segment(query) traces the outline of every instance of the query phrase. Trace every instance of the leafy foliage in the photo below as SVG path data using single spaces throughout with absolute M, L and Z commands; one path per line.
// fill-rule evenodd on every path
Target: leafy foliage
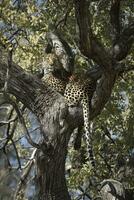
M 50 30 L 57 29 L 71 45 L 76 55 L 75 64 L 78 71 L 89 67 L 91 63 L 88 59 L 81 54 L 79 50 L 78 37 L 79 39 L 78 27 L 76 26 L 75 13 L 72 0 L 50 0 L 18 1 L 5 0 L 0 2 L 0 45 L 6 48 L 7 51 L 13 48 L 13 60 L 27 70 L 33 72 L 37 70 L 40 63 L 45 57 L 44 49 L 47 41 L 45 39 L 46 32 Z M 131 177 L 134 173 L 133 169 L 134 163 L 134 148 L 133 144 L 134 138 L 134 105 L 134 94 L 133 96 L 134 88 L 133 89 L 134 81 L 134 72 L 130 72 L 123 75 L 123 77 L 119 77 L 109 102 L 102 113 L 93 122 L 93 134 L 94 148 L 97 161 L 97 182 L 110 177 L 121 181 L 128 188 L 133 186 L 133 178 Z M 110 49 L 112 44 L 110 19 L 109 14 L 111 3 L 105 0 L 103 1 L 92 1 L 91 8 L 92 19 L 92 24 L 94 32 L 103 43 L 107 49 Z M 78 159 L 76 151 L 75 151 L 70 148 L 69 152 L 69 156 L 75 167 L 70 166 L 70 172 L 68 178 L 68 184 L 71 189 L 79 188 L 90 177 L 91 181 L 93 181 L 94 174 L 88 166 L 80 151 L 82 159 L 81 165 L 76 164 Z M 125 1 L 122 1 L 121 8 L 121 18 L 122 16 L 121 24 L 126 26 L 134 20 L 134 11 L 133 0 L 129 0 Z M 124 62 L 128 66 L 134 65 L 134 49 L 133 47 Z M 21 136 L 19 124 L 18 123 L 16 130 L 14 140 Z M 18 148 L 20 156 L 28 156 L 26 152 Z M 0 136 L 3 137 L 3 127 L 0 130 Z M 0 118 L 3 118 L 3 113 L 1 113 Z M 92 191 L 95 196 L 97 191 Z

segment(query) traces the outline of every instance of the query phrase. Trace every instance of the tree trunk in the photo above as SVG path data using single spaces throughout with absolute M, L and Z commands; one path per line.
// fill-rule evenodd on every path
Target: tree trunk
M 33 143 L 29 140 L 34 147 L 38 149 L 37 157 L 37 177 L 39 185 L 39 200 L 48 200 L 52 199 L 59 200 L 71 200 L 67 189 L 65 178 L 65 161 L 67 153 L 67 148 L 70 137 L 72 133 L 75 128 L 83 125 L 83 120 L 82 109 L 79 107 L 71 108 L 67 106 L 64 97 L 57 93 L 49 87 L 45 83 L 43 84 L 37 77 L 27 73 L 22 68 L 18 66 L 14 63 L 12 63 L 12 67 L 10 70 L 10 74 L 8 82 L 7 92 L 12 94 L 28 108 L 36 115 L 41 126 L 42 140 L 39 144 Z M 92 119 L 99 114 L 105 105 L 109 98 L 111 94 L 112 89 L 114 85 L 116 75 L 115 71 L 114 71 L 106 75 L 103 75 L 97 85 L 95 97 L 92 103 L 92 108 L 90 114 L 90 118 Z M 8 66 L 0 62 L 0 88 L 3 88 L 4 86 Z M 26 133 L 26 127 L 25 130 Z
M 65 158 L 66 152 L 65 148 L 62 147 L 60 143 L 59 144 L 57 147 L 54 147 L 54 152 L 52 156 L 51 154 L 51 159 L 49 156 L 42 152 L 38 152 L 37 159 L 37 165 L 38 171 L 37 169 L 38 175 L 39 190 L 39 199 L 42 200 L 69 200 L 71 199 L 68 193 L 68 191 L 65 178 Z M 64 145 L 65 144 L 64 137 L 62 137 L 62 141 Z
M 65 163 L 67 152 L 67 147 L 70 137 L 71 133 L 72 133 L 75 126 L 75 121 L 72 117 L 68 111 L 68 108 L 64 101 L 63 97 L 59 95 L 54 95 L 51 99 L 51 106 L 46 107 L 46 97 L 43 101 L 43 94 L 41 94 L 37 102 L 36 107 L 38 107 L 37 111 L 37 115 L 42 125 L 42 133 L 44 138 L 40 145 L 42 150 L 38 150 L 37 157 L 37 173 L 39 188 L 39 200 L 70 200 L 70 198 L 67 187 L 65 177 Z M 56 98 L 55 100 L 54 102 L 54 98 Z M 39 109 L 42 108 L 42 110 Z

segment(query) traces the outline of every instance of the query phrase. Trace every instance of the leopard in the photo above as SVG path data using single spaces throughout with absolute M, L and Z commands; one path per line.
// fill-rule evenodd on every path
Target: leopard
M 65 87 L 66 89 L 67 80 L 61 79 L 63 78 L 56 77 L 55 70 L 56 69 L 52 66 L 55 65 L 55 57 L 52 55 L 48 55 L 50 56 L 46 56 L 45 60 L 46 59 L 45 61 L 44 58 L 42 64 L 43 74 L 42 81 L 57 92 L 63 95 L 64 95 Z
M 92 139 L 90 131 L 90 110 L 91 100 L 95 91 L 96 87 L 96 81 L 92 79 L 87 78 L 83 79 L 81 79 L 76 76 L 75 78 L 74 74 L 70 79 L 70 80 L 67 84 L 65 89 L 64 96 L 68 106 L 72 107 L 81 105 L 83 110 L 84 128 L 84 137 L 86 142 L 87 148 L 87 152 L 89 160 L 92 166 L 95 167 L 95 160 L 92 148 Z
M 86 142 L 87 148 L 87 152 L 89 160 L 92 166 L 95 167 L 95 161 L 93 152 L 92 147 L 92 139 L 90 131 L 90 110 L 91 100 L 93 96 L 94 92 L 96 88 L 96 82 L 94 79 L 88 78 L 80 77 L 77 75 L 71 75 L 67 81 L 62 80 L 54 76 L 52 68 L 53 67 L 49 65 L 49 66 L 45 68 L 44 73 L 43 81 L 45 81 L 45 83 L 53 89 L 60 93 L 64 96 L 65 100 L 65 101 L 69 107 L 76 107 L 82 105 L 84 124 L 84 137 Z

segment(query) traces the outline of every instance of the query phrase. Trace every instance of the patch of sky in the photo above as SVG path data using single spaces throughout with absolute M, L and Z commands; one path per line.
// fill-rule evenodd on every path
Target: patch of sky
M 35 197 L 36 193 L 37 195 L 35 183 L 36 182 L 32 181 L 34 182 L 30 181 L 27 186 L 25 193 L 25 195 L 27 198 L 32 200 L 34 195 L 34 197 Z M 34 199 L 35 199 L 36 198 L 34 198 Z
M 28 116 L 29 121 L 30 125 L 30 127 L 28 129 L 29 132 L 32 140 L 37 143 L 41 140 L 40 127 L 39 123 L 36 117 L 33 113 L 30 112 Z M 27 140 L 25 136 L 21 138 L 19 142 L 20 142 L 21 146 L 25 148 L 29 148 L 32 147 Z M 23 134 L 25 134 L 24 132 Z
M 0 21 L 0 30 L 6 29 L 5 28 L 5 24 L 1 19 Z
M 132 148 L 130 152 L 130 155 L 134 157 L 134 148 Z
M 31 138 L 34 142 L 38 143 L 39 142 L 41 138 L 40 131 L 39 129 L 36 129 L 31 132 L 31 130 L 30 132 L 28 128 L 28 130 L 31 136 Z M 26 137 L 22 137 L 19 141 L 20 145 L 25 148 L 32 148 L 32 147 L 27 140 Z
M 18 181 L 17 178 L 19 178 L 20 174 L 19 175 L 19 171 L 15 170 L 17 171 L 12 172 L 11 174 L 11 171 L 9 177 L 8 175 L 7 184 L 6 185 L 10 188 L 15 188 Z
M 125 109 L 125 111 L 128 107 L 129 103 L 129 99 L 126 92 L 125 91 L 121 91 L 119 94 L 121 98 L 119 102 L 118 103 L 118 107 L 122 109 Z
M 80 199 L 89 200 L 91 199 L 82 193 L 84 192 L 82 192 L 78 189 L 73 189 L 69 190 L 69 193 L 73 200 L 74 199 Z
M 18 165 L 18 161 L 16 157 L 16 153 L 14 149 L 12 148 L 14 147 L 10 147 L 8 151 L 8 155 L 7 153 L 9 161 L 11 166 L 13 167 L 17 167 Z
M 36 4 L 39 6 L 41 6 L 43 4 L 48 2 L 48 0 L 36 0 Z

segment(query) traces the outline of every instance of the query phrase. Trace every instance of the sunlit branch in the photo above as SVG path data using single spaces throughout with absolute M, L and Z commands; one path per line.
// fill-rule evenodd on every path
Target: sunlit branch
M 7 121 L 0 121 L 0 126 L 2 126 L 10 123 L 15 121 L 17 118 L 18 117 L 14 117 L 14 118 Z
M 16 120 L 14 122 L 12 128 L 10 122 L 7 127 L 6 134 L 6 141 L 3 147 L 1 148 L 5 148 L 11 139 L 13 138 L 16 127 L 18 122 L 17 119 L 17 115 L 15 116 Z M 14 108 L 13 110 L 12 108 L 11 113 L 9 116 L 10 118 L 13 114 Z M 10 129 L 11 127 L 11 131 Z

